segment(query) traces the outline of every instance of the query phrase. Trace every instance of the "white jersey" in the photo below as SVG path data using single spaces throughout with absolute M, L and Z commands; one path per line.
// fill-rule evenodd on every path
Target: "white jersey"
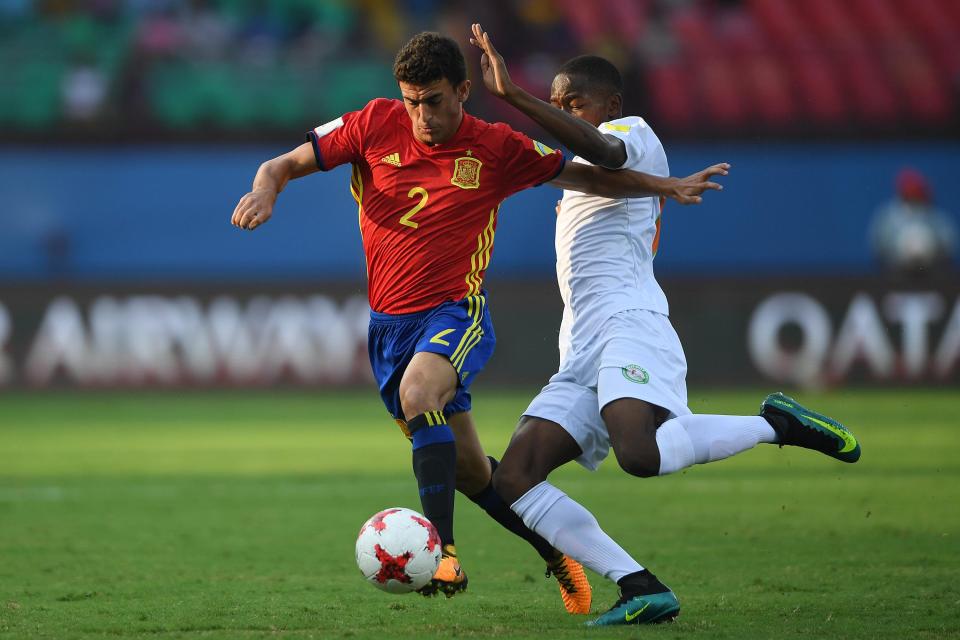
M 560 336 L 561 367 L 570 351 L 579 351 L 599 334 L 603 323 L 617 313 L 631 309 L 642 309 L 668 315 L 668 302 L 654 276 L 653 261 L 659 239 L 660 201 L 657 197 L 610 199 L 565 189 L 558 214 L 555 239 L 558 283 L 565 307 Z M 623 139 L 627 158 L 622 168 L 664 177 L 669 176 L 667 160 L 660 140 L 641 117 L 629 116 L 601 124 L 600 131 Z M 590 164 L 578 156 L 572 161 Z

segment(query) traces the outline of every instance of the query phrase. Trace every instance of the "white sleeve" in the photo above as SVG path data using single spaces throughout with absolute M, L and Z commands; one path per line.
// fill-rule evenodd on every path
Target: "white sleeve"
M 626 153 L 626 161 L 617 169 L 635 169 L 644 158 L 646 149 L 642 132 L 646 125 L 642 120 L 637 119 L 633 122 L 622 120 L 602 123 L 599 130 L 606 135 L 611 135 L 623 141 Z

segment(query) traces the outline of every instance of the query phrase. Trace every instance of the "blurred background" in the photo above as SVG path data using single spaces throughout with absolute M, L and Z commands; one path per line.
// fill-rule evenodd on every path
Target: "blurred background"
M 734 171 L 698 208 L 666 204 L 656 268 L 687 356 L 690 407 L 699 414 L 754 413 L 765 394 L 780 389 L 850 426 L 864 444 L 863 461 L 847 466 L 795 448 L 763 447 L 730 461 L 639 484 L 611 459 L 595 475 L 564 468 L 550 478 L 597 514 L 607 532 L 668 579 L 684 600 L 684 615 L 670 633 L 697 637 L 960 638 L 960 509 L 960 445 L 957 417 L 960 376 L 960 0 L 0 0 L 0 638 L 378 638 L 523 637 L 583 638 L 581 622 L 565 616 L 538 559 L 462 497 L 457 508 L 457 542 L 471 577 L 471 595 L 446 602 L 389 599 L 357 579 L 353 546 L 358 525 L 384 506 L 418 506 L 408 447 L 374 393 L 366 348 L 367 307 L 364 263 L 347 166 L 292 182 L 280 197 L 271 222 L 251 234 L 230 226 L 230 216 L 261 163 L 302 143 L 306 131 L 380 96 L 399 96 L 391 71 L 396 50 L 418 30 L 436 29 L 460 41 L 474 85 L 466 110 L 554 143 L 527 120 L 486 95 L 467 34 L 476 20 L 488 29 L 516 81 L 544 99 L 556 68 L 575 54 L 598 53 L 616 62 L 626 79 L 625 112 L 645 117 L 664 143 L 674 176 L 727 160 Z M 503 203 L 487 285 L 499 345 L 473 390 L 475 414 L 487 453 L 503 453 L 519 414 L 556 368 L 561 305 L 554 273 L 555 189 L 542 185 Z M 617 598 L 613 583 L 593 577 L 595 611 Z
M 531 123 L 485 94 L 468 36 L 470 22 L 479 21 L 489 30 L 517 82 L 545 99 L 555 69 L 574 54 L 598 53 L 617 63 L 626 79 L 625 113 L 643 115 L 662 138 L 675 176 L 723 160 L 735 166 L 722 194 L 709 194 L 701 208 L 666 207 L 657 268 L 688 356 L 690 385 L 956 385 L 960 379 L 960 180 L 960 4 L 954 0 L 496 0 L 491 2 L 346 0 L 0 0 L 0 388 L 297 386 L 368 385 L 364 266 L 346 169 L 293 182 L 281 197 L 270 225 L 248 234 L 228 225 L 236 201 L 247 191 L 259 163 L 301 143 L 305 131 L 378 97 L 399 95 L 390 70 L 396 49 L 419 30 L 438 30 L 460 41 L 475 85 L 466 109 L 552 142 Z M 553 219 L 557 190 L 540 186 L 505 202 L 488 281 L 500 345 L 483 379 L 486 384 L 541 384 L 556 368 L 560 303 L 554 280 Z

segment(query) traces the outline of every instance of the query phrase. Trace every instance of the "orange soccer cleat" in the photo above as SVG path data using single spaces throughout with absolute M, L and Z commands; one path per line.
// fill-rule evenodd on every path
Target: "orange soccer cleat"
M 553 575 L 558 581 L 563 604 L 567 611 L 572 614 L 589 614 L 591 609 L 592 593 L 589 582 L 581 564 L 575 560 L 558 552 L 558 556 L 547 562 L 546 577 Z
M 449 544 L 442 547 L 442 555 L 440 563 L 431 582 L 417 591 L 423 596 L 432 596 L 442 592 L 448 599 L 458 593 L 466 590 L 468 582 L 467 576 L 460 566 L 454 545 Z

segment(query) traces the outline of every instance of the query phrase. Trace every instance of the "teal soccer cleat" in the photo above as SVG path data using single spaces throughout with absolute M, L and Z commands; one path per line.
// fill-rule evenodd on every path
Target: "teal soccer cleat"
M 777 433 L 779 440 L 777 444 L 797 446 L 816 450 L 847 463 L 854 463 L 860 458 L 861 452 L 860 444 L 851 432 L 837 421 L 807 409 L 788 396 L 778 392 L 767 396 L 762 405 L 760 415 L 768 421 Z
M 585 624 L 591 627 L 642 624 L 650 624 L 670 621 L 680 614 L 680 603 L 672 591 L 646 595 L 622 596 L 611 609 L 597 618 Z

